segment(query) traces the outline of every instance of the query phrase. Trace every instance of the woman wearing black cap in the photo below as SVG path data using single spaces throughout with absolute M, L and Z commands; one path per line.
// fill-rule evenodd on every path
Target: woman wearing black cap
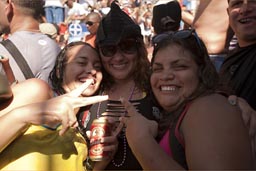
M 128 99 L 132 104 L 136 106 L 137 110 L 149 119 L 154 119 L 158 114 L 158 110 L 153 104 L 149 97 L 149 91 L 150 87 L 149 85 L 150 63 L 147 57 L 147 51 L 142 37 L 140 28 L 126 13 L 122 11 L 118 5 L 115 2 L 111 4 L 111 10 L 101 21 L 97 32 L 96 45 L 100 52 L 100 55 L 103 66 L 103 79 L 100 94 L 109 95 L 109 101 L 93 105 L 90 111 L 91 115 L 92 113 L 90 122 L 95 118 L 106 116 L 108 119 L 119 123 L 118 119 L 121 115 L 125 115 L 124 107 L 121 105 L 120 98 Z M 108 161 L 105 169 L 110 170 L 140 170 L 142 169 L 136 158 L 134 156 L 126 140 L 125 133 L 125 129 L 117 136 L 118 142 L 118 150 Z

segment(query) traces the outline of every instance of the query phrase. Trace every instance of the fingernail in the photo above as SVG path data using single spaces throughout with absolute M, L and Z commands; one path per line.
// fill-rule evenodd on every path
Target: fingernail
M 229 99 L 229 103 L 234 106 L 236 105 L 236 100 L 231 99 L 230 101 Z
M 125 98 L 121 97 L 119 99 L 123 104 L 124 99 Z

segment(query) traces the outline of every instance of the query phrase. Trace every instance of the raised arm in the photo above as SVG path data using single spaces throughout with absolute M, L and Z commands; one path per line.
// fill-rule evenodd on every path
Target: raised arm
M 44 101 L 34 100 L 34 102 L 23 105 L 17 106 L 12 106 L 10 110 L 3 112 L 1 110 L 0 123 L 0 133 L 1 131 L 0 149 L 1 151 L 11 142 L 18 136 L 22 134 L 25 129 L 31 124 L 38 125 L 42 125 L 42 124 L 50 126 L 62 123 L 62 130 L 60 131 L 60 135 L 64 134 L 70 127 L 77 127 L 76 113 L 78 108 L 82 106 L 86 106 L 95 103 L 103 101 L 108 99 L 108 96 L 79 97 L 82 92 L 90 85 L 86 81 L 80 88 L 76 89 L 69 93 Z M 40 89 L 41 93 L 47 93 L 47 87 L 42 86 Z M 37 98 L 39 98 L 41 94 L 37 94 Z M 24 100 L 26 96 L 21 96 Z
M 166 154 L 157 142 L 155 138 L 157 134 L 157 130 L 158 126 L 156 122 L 147 119 L 143 116 L 137 112 L 133 105 L 132 105 L 124 99 L 123 103 L 128 111 L 128 117 L 124 117 L 120 118 L 122 122 L 126 125 L 126 135 L 128 143 L 137 159 L 142 166 L 144 170 L 182 170 L 183 168 L 175 161 Z

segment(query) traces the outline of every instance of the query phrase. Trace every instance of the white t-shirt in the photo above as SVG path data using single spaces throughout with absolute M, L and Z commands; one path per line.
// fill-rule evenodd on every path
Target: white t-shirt
M 43 6 L 47 7 L 50 6 L 59 7 L 63 7 L 62 2 L 61 4 L 61 0 L 45 0 L 45 5 Z
M 81 4 L 75 2 L 74 1 L 73 6 L 70 10 L 69 8 L 67 13 L 69 15 L 67 16 L 76 15 L 86 15 L 87 13 L 83 6 Z

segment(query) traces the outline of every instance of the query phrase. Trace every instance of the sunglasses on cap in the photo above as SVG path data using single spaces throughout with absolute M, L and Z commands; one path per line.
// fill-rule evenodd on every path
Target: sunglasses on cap
M 98 22 L 86 21 L 85 24 L 91 26 L 95 23 L 96 23 Z
M 157 47 L 158 45 L 161 41 L 169 38 L 184 39 L 190 38 L 192 36 L 195 38 L 197 43 L 202 50 L 203 48 L 203 47 L 197 34 L 195 30 L 193 29 L 183 29 L 185 30 L 181 30 L 174 32 L 163 33 L 155 36 L 152 40 L 154 47 Z
M 111 57 L 115 55 L 118 49 L 122 52 L 126 54 L 135 54 L 133 53 L 137 52 L 137 42 L 139 42 L 135 39 L 127 39 L 122 41 L 117 45 L 113 45 L 99 46 L 100 52 L 106 57 Z

